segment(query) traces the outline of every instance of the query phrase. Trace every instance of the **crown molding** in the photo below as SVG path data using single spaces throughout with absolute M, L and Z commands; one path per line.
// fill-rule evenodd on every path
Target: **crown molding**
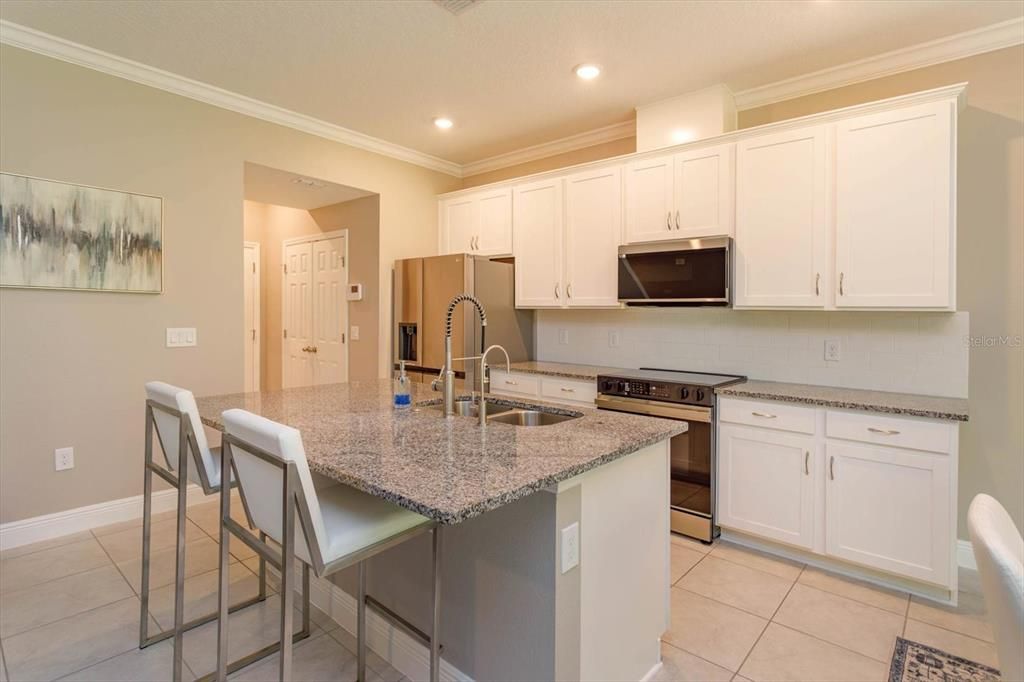
M 744 110 L 871 80 L 1018 45 L 1024 43 L 1024 18 L 1016 18 L 985 27 L 949 36 L 791 78 L 737 92 L 735 96 L 737 109 Z
M 490 157 L 462 165 L 463 178 L 565 153 L 608 142 L 635 136 L 636 132 L 635 120 L 629 120 L 551 141 L 523 148 L 510 152 Z
M 318 136 L 333 141 L 462 178 L 462 165 L 427 154 L 318 119 L 147 65 L 4 20 L 0 20 L 0 42 L 6 44 L 196 100 L 221 108 Z

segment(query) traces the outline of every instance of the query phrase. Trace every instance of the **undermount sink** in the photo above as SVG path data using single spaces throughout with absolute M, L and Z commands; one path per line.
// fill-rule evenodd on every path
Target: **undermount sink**
M 518 426 L 530 427 L 551 425 L 571 420 L 577 419 L 578 415 L 561 414 L 536 410 L 523 410 L 518 409 L 488 417 L 488 421 L 498 422 Z
M 470 400 L 457 400 L 454 404 L 454 412 L 456 416 L 464 416 L 477 417 L 479 413 L 477 404 Z M 500 414 L 515 409 L 511 406 L 497 403 L 491 400 L 487 400 L 487 416 Z M 427 405 L 425 407 L 443 412 L 444 408 L 443 401 L 435 404 Z

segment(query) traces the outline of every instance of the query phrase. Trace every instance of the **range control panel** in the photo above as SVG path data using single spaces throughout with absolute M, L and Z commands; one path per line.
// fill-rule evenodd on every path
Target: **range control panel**
M 657 401 L 706 406 L 713 406 L 714 396 L 714 388 L 697 386 L 681 383 L 638 380 L 625 377 L 605 376 L 598 376 L 598 391 L 602 394 L 612 396 L 630 397 Z

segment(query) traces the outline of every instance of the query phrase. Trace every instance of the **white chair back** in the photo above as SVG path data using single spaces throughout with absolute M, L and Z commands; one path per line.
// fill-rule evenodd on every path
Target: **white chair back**
M 991 496 L 979 493 L 972 502 L 968 514 L 968 525 L 989 617 L 994 630 L 1002 680 L 1024 680 L 1024 540 L 1006 510 Z
M 189 420 L 194 434 L 200 457 L 199 465 L 203 467 L 207 480 L 212 488 L 218 488 L 220 484 L 219 464 L 209 447 L 205 432 L 201 422 L 194 396 L 189 390 L 163 382 L 147 382 L 145 386 L 147 398 L 159 404 L 179 411 Z M 165 457 L 168 469 L 177 474 L 179 438 L 179 421 L 173 415 L 155 408 L 153 414 L 156 429 Z M 190 465 L 190 480 L 199 481 L 195 473 Z
M 241 409 L 231 409 L 222 414 L 225 433 L 245 443 L 260 449 L 285 462 L 294 462 L 298 475 L 297 484 L 301 487 L 305 500 L 305 510 L 296 509 L 295 528 L 295 554 L 308 564 L 314 564 L 301 528 L 301 514 L 307 514 L 310 521 L 310 542 L 315 543 L 320 557 L 325 549 L 326 533 L 319 502 L 305 455 L 300 431 Z M 256 526 L 278 543 L 282 543 L 283 511 L 284 469 L 259 457 L 240 444 L 231 444 L 231 453 L 238 477 L 238 482 Z

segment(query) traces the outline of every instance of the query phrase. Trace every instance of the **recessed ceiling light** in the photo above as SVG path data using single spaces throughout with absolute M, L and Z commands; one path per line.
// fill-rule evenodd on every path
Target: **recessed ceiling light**
M 434 123 L 438 128 L 446 130 L 453 127 L 453 121 L 447 118 L 435 118 Z
M 591 80 L 597 77 L 601 72 L 600 67 L 594 64 L 581 64 L 575 67 L 575 72 L 578 77 L 585 80 Z

